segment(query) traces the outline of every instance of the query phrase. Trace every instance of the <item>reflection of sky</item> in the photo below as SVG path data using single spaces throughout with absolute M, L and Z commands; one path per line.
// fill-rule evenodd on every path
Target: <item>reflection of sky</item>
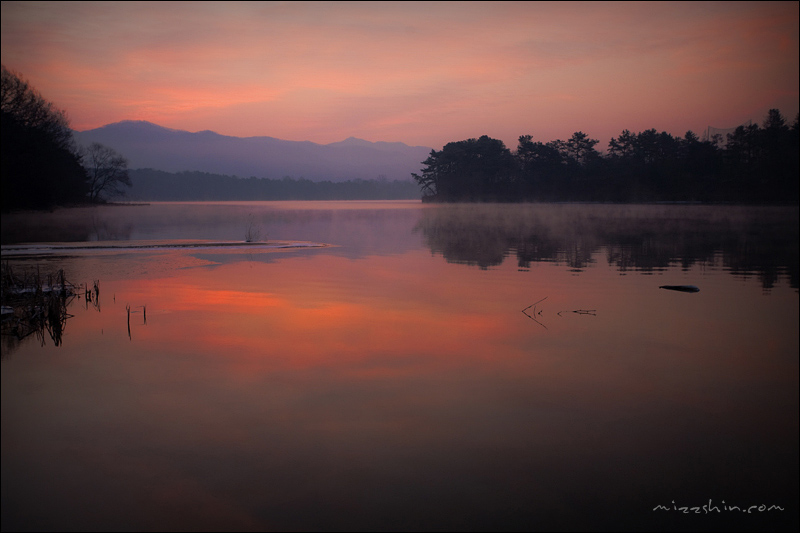
M 423 248 L 400 253 L 353 258 L 327 252 L 273 254 L 273 261 L 232 261 L 209 268 L 154 269 L 152 275 L 101 281 L 102 311 L 75 306 L 60 349 L 29 343 L 2 362 L 3 480 L 3 523 L 47 530 L 69 523 L 77 528 L 127 524 L 134 528 L 308 529 L 521 528 L 643 528 L 672 523 L 670 516 L 653 517 L 652 507 L 673 500 L 706 503 L 707 499 L 792 505 L 797 501 L 798 379 L 797 294 L 782 284 L 765 298 L 757 281 L 744 282 L 722 271 L 672 269 L 658 275 L 620 274 L 603 262 L 578 274 L 553 263 L 538 263 L 521 272 L 512 261 L 488 270 L 447 262 Z M 663 282 L 699 284 L 701 293 L 689 294 L 658 290 Z M 132 314 L 129 341 L 124 305 L 147 306 L 147 325 L 141 313 Z M 519 311 L 546 296 L 537 307 L 543 329 Z M 151 258 L 177 267 L 192 257 L 168 254 Z M 797 517 L 759 517 L 759 523 L 783 527 Z M 713 525 L 741 524 L 741 518 L 720 517 Z M 596 309 L 596 317 L 573 314 L 574 309 Z

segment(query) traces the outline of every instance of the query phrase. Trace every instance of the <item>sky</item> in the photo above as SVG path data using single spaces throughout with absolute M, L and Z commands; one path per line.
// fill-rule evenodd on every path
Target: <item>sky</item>
M 536 142 L 566 139 L 579 130 L 600 141 L 601 150 L 625 129 L 636 132 L 652 128 L 682 137 L 689 129 L 701 136 L 707 126 L 729 128 L 751 121 L 761 123 L 769 109 L 778 108 L 791 123 L 799 112 L 798 2 L 174 2 L 2 2 L 2 64 L 29 81 L 44 97 L 66 111 L 73 129 L 81 131 L 124 120 L 146 120 L 170 128 L 192 131 L 210 130 L 230 136 L 266 136 L 325 144 L 354 137 L 441 149 L 446 143 L 488 135 L 515 149 L 520 135 L 531 134 Z

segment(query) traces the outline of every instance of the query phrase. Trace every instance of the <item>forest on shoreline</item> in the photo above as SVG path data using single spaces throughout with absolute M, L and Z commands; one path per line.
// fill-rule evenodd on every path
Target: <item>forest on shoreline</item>
M 627 203 L 672 202 L 768 204 L 798 204 L 798 144 L 798 116 L 790 127 L 778 109 L 771 109 L 761 125 L 753 124 L 738 127 L 724 138 L 719 135 L 703 140 L 690 130 L 682 138 L 652 129 L 637 133 L 626 130 L 610 141 L 607 152 L 603 154 L 595 149 L 598 141 L 579 131 L 566 141 L 534 142 L 531 135 L 521 135 L 516 151 L 512 152 L 502 141 L 485 136 L 449 143 L 440 151 L 432 150 L 420 174 L 412 174 L 423 191 L 423 201 L 439 202 L 514 201 L 559 202 L 604 202 Z
M 273 179 L 252 177 L 246 178 L 195 171 L 173 173 L 151 169 L 136 169 L 128 171 L 132 185 L 125 197 L 134 201 L 256 201 L 279 200 L 383 200 L 420 199 L 419 186 L 412 180 L 388 180 L 384 179 L 366 180 L 357 179 L 340 182 L 316 181 L 286 177 L 282 179 Z
M 2 136 L 0 147 L 0 181 L 2 185 L 2 211 L 48 209 L 58 206 L 106 203 L 106 199 L 122 194 L 130 182 L 127 172 L 127 160 L 112 149 L 99 143 L 81 147 L 75 142 L 66 112 L 47 100 L 20 75 L 2 66 L 0 81 L 0 121 Z

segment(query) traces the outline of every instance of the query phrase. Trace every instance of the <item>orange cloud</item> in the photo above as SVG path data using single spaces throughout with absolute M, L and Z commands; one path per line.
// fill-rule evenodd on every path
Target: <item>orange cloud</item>
M 76 129 L 85 129 L 124 119 L 147 119 L 172 128 L 215 131 L 236 136 L 262 135 L 327 143 L 351 136 L 440 147 L 447 142 L 489 133 L 513 147 L 519 135 L 530 133 L 538 140 L 563 139 L 579 129 L 601 139 L 601 146 L 623 129 L 639 130 L 653 127 L 681 135 L 688 129 L 701 130 L 710 123 L 725 127 L 760 117 L 775 106 L 792 118 L 798 111 L 798 7 L 796 3 L 607 3 L 574 5 L 569 3 L 401 3 L 185 4 L 57 3 L 2 3 L 2 63 L 24 74 L 44 95 L 68 111 Z

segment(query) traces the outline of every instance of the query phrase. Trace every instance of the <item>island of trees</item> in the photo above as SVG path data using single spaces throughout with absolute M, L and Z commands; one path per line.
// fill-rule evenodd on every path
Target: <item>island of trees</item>
M 422 190 L 424 201 L 462 202 L 466 201 L 613 202 L 717 202 L 798 204 L 798 117 L 790 127 L 778 109 L 771 109 L 761 127 L 756 124 L 738 127 L 724 139 L 718 136 L 703 141 L 690 130 L 682 138 L 652 129 L 637 133 L 626 130 L 610 141 L 607 152 L 603 155 L 595 149 L 598 141 L 579 131 L 566 141 L 534 142 L 531 135 L 522 135 L 514 153 L 501 141 L 487 136 L 449 143 L 440 151 L 432 150 L 420 174 L 412 174 Z
M 87 147 L 80 147 L 75 144 L 66 114 L 44 98 L 18 74 L 9 70 L 3 64 L 2 69 L 0 102 L 2 142 L 1 149 L 2 212 L 18 209 L 47 209 L 60 205 L 73 205 L 104 202 L 107 197 L 117 194 L 131 183 L 127 171 L 127 160 L 111 148 L 95 143 Z

